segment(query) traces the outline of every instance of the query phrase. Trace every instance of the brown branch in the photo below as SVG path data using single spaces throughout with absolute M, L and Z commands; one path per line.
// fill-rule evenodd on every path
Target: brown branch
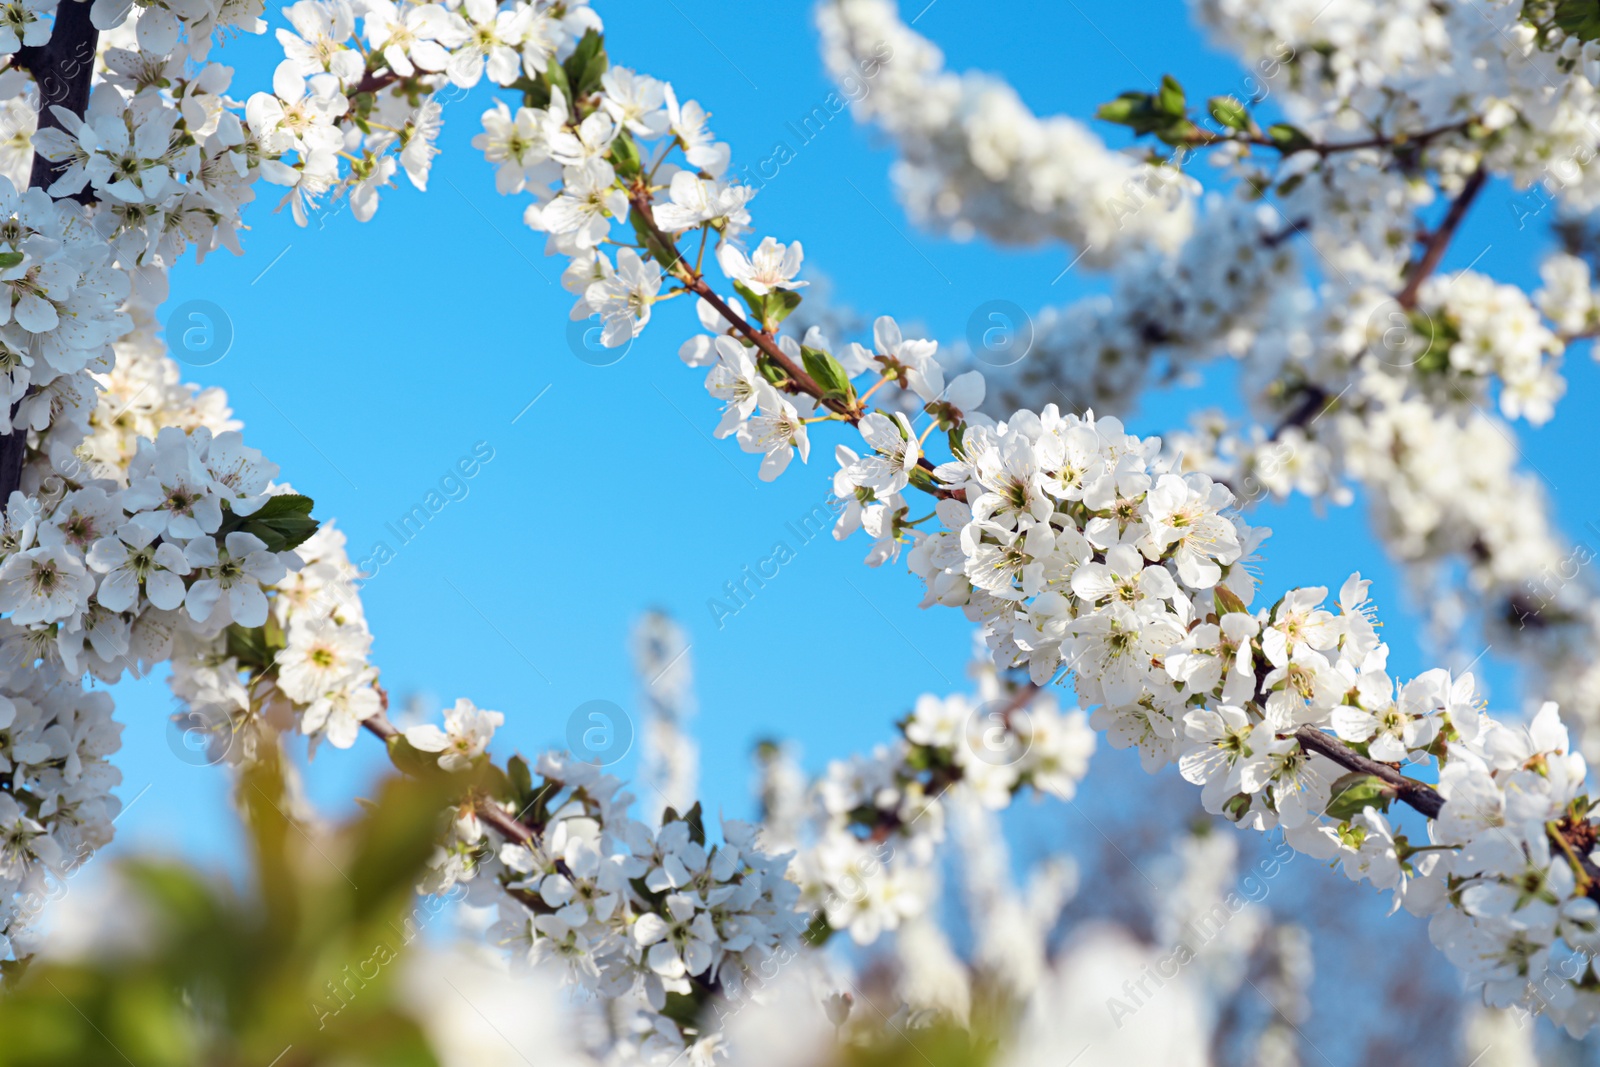
M 1404 775 L 1390 765 L 1373 760 L 1357 752 L 1332 735 L 1307 725 L 1297 729 L 1293 735 L 1303 749 L 1316 752 L 1349 770 L 1373 775 L 1393 787 L 1397 798 L 1431 819 L 1437 818 L 1445 799 L 1433 787 Z
M 16 65 L 27 68 L 33 76 L 37 89 L 39 129 L 65 129 L 53 109 L 59 107 L 81 118 L 87 106 L 97 51 L 98 33 L 90 19 L 90 4 L 72 1 L 58 7 L 51 37 L 45 44 L 21 48 L 16 57 Z M 35 151 L 30 176 L 30 188 L 48 187 L 69 165 L 69 159 L 54 163 Z M 87 187 L 72 198 L 86 204 L 94 202 L 93 191 Z
M 525 845 L 533 843 L 536 836 L 534 830 L 516 820 L 486 798 L 479 798 L 474 803 L 474 809 L 479 818 L 507 838 Z M 387 745 L 389 741 L 402 735 L 400 730 L 391 723 L 383 710 L 362 721 L 361 725 Z
M 1307 725 L 1298 728 L 1293 735 L 1303 749 L 1319 753 L 1346 769 L 1375 776 L 1392 787 L 1396 798 L 1432 820 L 1437 818 L 1445 803 L 1441 794 L 1430 785 L 1405 776 L 1392 766 L 1361 755 L 1332 735 Z M 1567 819 L 1547 824 L 1547 836 L 1575 868 L 1586 895 L 1600 902 L 1600 867 L 1589 859 L 1589 845 L 1596 831 L 1591 823 Z
M 1324 406 L 1329 400 L 1328 392 L 1320 386 L 1309 382 L 1304 388 L 1302 399 L 1278 425 L 1271 432 L 1267 440 L 1276 442 L 1285 430 L 1292 428 L 1303 428 L 1320 416 L 1319 409 L 1326 410 Z
M 667 268 L 685 288 L 707 302 L 729 325 L 749 340 L 787 375 L 795 390 L 805 393 L 852 425 L 857 425 L 866 413 L 859 401 L 853 406 L 836 399 L 827 399 L 821 386 L 801 367 L 782 351 L 773 334 L 755 326 L 728 305 L 705 280 L 703 273 L 690 266 L 677 248 L 675 241 L 658 227 L 653 217 L 650 194 L 643 179 L 635 183 L 629 194 L 630 204 L 655 242 L 672 253 L 673 261 Z M 936 487 L 932 492 L 934 496 L 964 498 L 961 494 Z M 932 473 L 935 465 L 924 455 L 919 455 L 918 466 Z
M 27 68 L 35 79 L 39 129 L 64 129 L 53 108 L 61 108 L 81 117 L 86 110 L 97 51 L 98 32 L 90 20 L 90 3 L 77 0 L 59 5 L 51 37 L 44 45 L 20 48 L 13 65 Z M 12 433 L 0 437 L 0 504 L 19 488 L 27 448 L 27 429 L 13 426 Z M 69 161 L 52 162 L 36 151 L 33 156 L 29 183 L 31 188 L 48 188 L 69 165 Z M 86 187 L 71 198 L 88 205 L 94 202 L 93 189 Z M 10 409 L 13 423 L 20 407 L 20 401 Z
M 1184 138 L 1185 146 L 1201 148 L 1223 143 L 1234 142 L 1275 149 L 1285 155 L 1302 150 L 1313 151 L 1324 158 L 1337 153 L 1372 148 L 1392 148 L 1397 150 L 1416 147 L 1444 135 L 1464 130 L 1477 120 L 1473 118 L 1411 134 L 1401 131 L 1387 136 L 1377 135 L 1363 140 L 1344 142 L 1311 142 L 1303 149 L 1289 149 L 1275 141 L 1258 133 L 1241 136 L 1230 136 L 1201 131 Z
M 1404 286 L 1395 299 L 1403 309 L 1415 308 L 1419 287 L 1436 269 L 1467 211 L 1485 183 L 1488 174 L 1481 162 L 1465 183 L 1460 193 L 1452 203 L 1439 227 L 1429 238 L 1422 256 L 1410 271 Z

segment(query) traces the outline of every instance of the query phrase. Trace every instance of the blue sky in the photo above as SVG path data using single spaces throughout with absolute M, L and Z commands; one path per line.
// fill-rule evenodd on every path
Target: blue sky
M 428 193 L 391 189 L 371 224 L 338 210 L 299 229 L 263 183 L 241 259 L 222 254 L 175 270 L 169 307 L 209 300 L 227 315 L 234 337 L 225 359 L 192 370 L 192 381 L 225 387 L 249 439 L 348 533 L 356 560 L 381 539 L 398 551 L 365 588 L 376 662 L 391 693 L 421 692 L 446 705 L 459 695 L 506 713 L 499 754 L 563 745 L 570 714 L 592 699 L 638 707 L 627 642 L 634 618 L 650 606 L 672 611 L 689 630 L 701 708 L 697 721 L 707 810 L 748 815 L 751 743 L 771 735 L 799 741 L 811 768 L 883 741 L 920 692 L 964 689 L 970 630 L 957 611 L 918 612 L 919 584 L 900 567 L 864 568 L 865 541 L 798 543 L 786 529 L 825 495 L 833 440 L 816 434 L 812 463 L 767 486 L 756 481 L 757 458 L 709 437 L 717 409 L 675 351 L 695 324 L 684 301 L 670 303 L 618 363 L 597 367 L 576 357 L 565 339 L 571 298 L 557 283 L 561 265 L 520 222 L 523 203 L 496 195 L 491 170 L 469 143 L 491 94 L 486 85 L 450 105 Z M 797 151 L 751 205 L 758 233 L 805 241 L 807 270 L 827 275 L 836 298 L 866 317 L 888 313 L 941 339 L 959 338 L 978 305 L 1003 298 L 1029 309 L 1067 302 L 1104 285 L 1078 268 L 1061 278 L 1072 252 L 955 243 L 917 232 L 891 196 L 883 140 L 841 115 L 801 147 L 787 127 L 828 96 L 807 4 L 602 3 L 613 61 L 673 81 L 681 97 L 701 100 L 738 165 L 766 157 L 780 138 Z M 1002 72 L 1037 112 L 1089 116 L 1096 103 L 1174 72 L 1196 97 L 1243 90 L 1243 71 L 1200 38 L 1175 0 L 1149 3 L 1135 20 L 1069 3 L 937 0 L 917 20 L 957 67 Z M 155 847 L 218 860 L 230 856 L 226 774 L 180 761 L 169 748 L 170 695 L 163 676 L 118 688 L 127 801 L 115 849 Z M 1265 590 L 1340 581 L 1354 569 L 1372 577 L 1400 674 L 1427 666 L 1398 574 L 1373 545 L 1361 504 L 1319 516 L 1297 501 L 1256 515 L 1277 531 L 1266 547 Z M 1587 355 L 1569 360 L 1570 391 L 1553 426 L 1522 437 L 1527 460 L 1545 475 L 1570 533 L 1594 518 L 1594 477 L 1572 409 L 1589 404 L 1599 383 Z M 1516 226 L 1517 193 L 1493 187 L 1459 236 L 1446 268 L 1470 262 L 1504 280 L 1529 283 L 1547 232 Z M 314 795 L 330 812 L 341 812 L 383 764 L 380 746 L 364 736 L 352 752 L 323 751 L 308 772 Z M 1181 424 L 1190 409 L 1232 401 L 1232 373 L 1216 367 L 1204 384 L 1150 397 L 1130 422 L 1143 433 Z M 736 616 L 716 625 L 706 603 L 783 538 L 796 555 Z M 473 451 L 491 457 L 420 534 L 402 547 L 387 527 L 419 503 Z M 1114 819 L 1118 785 L 1147 788 L 1133 762 L 1103 748 L 1079 815 Z M 235 96 L 266 86 L 279 51 L 271 39 L 239 38 L 214 56 L 237 67 Z M 1024 850 L 1093 838 L 1056 808 L 1023 821 Z M 1494 669 L 1500 707 L 1516 699 L 1509 676 Z

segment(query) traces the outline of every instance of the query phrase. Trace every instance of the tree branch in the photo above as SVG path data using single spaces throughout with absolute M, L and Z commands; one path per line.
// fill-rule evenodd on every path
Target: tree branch
M 1473 118 L 1421 131 L 1415 134 L 1399 131 L 1387 136 L 1378 135 L 1362 140 L 1342 142 L 1311 142 L 1304 150 L 1313 151 L 1324 158 L 1338 153 L 1370 148 L 1411 149 L 1444 135 L 1464 130 L 1477 120 Z M 1204 130 L 1199 130 L 1182 140 L 1186 147 L 1203 148 L 1229 142 L 1234 142 L 1274 149 L 1286 156 L 1303 149 L 1289 148 L 1257 132 L 1244 134 L 1235 133 L 1219 134 Z
M 1398 798 L 1430 819 L 1437 818 L 1445 800 L 1433 787 L 1404 775 L 1390 765 L 1373 760 L 1357 752 L 1332 735 L 1308 725 L 1297 729 L 1293 735 L 1303 749 L 1316 752 L 1349 770 L 1374 775 L 1393 787 Z
M 758 328 L 729 306 L 706 282 L 702 273 L 691 266 L 678 250 L 675 241 L 661 230 L 654 221 L 649 190 L 641 179 L 629 193 L 630 203 L 651 236 L 662 248 L 672 251 L 674 262 L 666 267 L 685 288 L 707 302 L 720 316 L 784 371 L 796 389 L 816 399 L 820 405 L 837 414 L 852 425 L 857 425 L 866 412 L 858 400 L 855 406 L 824 398 L 824 390 L 807 372 L 784 353 L 773 335 L 763 328 Z M 931 473 L 936 467 L 926 456 L 919 456 L 917 465 Z M 936 486 L 932 492 L 938 498 L 962 496 Z
M 59 107 L 81 118 L 87 106 L 97 50 L 98 34 L 90 19 L 90 4 L 76 0 L 61 4 L 57 10 L 52 35 L 44 45 L 21 48 L 16 57 L 16 65 L 27 68 L 33 76 L 37 87 L 39 129 L 65 129 L 53 110 Z M 46 188 L 68 167 L 69 161 L 51 162 L 35 151 L 30 176 L 30 188 Z M 86 205 L 94 202 L 93 190 L 89 186 L 72 198 Z
M 1303 749 L 1319 753 L 1346 769 L 1375 776 L 1394 788 L 1396 798 L 1432 820 L 1437 818 L 1446 802 L 1441 794 L 1431 786 L 1403 775 L 1393 767 L 1361 755 L 1332 735 L 1307 725 L 1298 728 L 1293 735 Z M 1600 902 L 1600 868 L 1588 856 L 1594 834 L 1592 826 L 1586 822 L 1574 827 L 1569 819 L 1549 822 L 1546 827 L 1548 839 L 1565 855 L 1587 896 Z
M 1464 184 L 1461 192 L 1452 203 L 1439 227 L 1429 238 L 1423 254 L 1411 271 L 1403 288 L 1395 299 L 1403 309 L 1415 308 L 1419 287 L 1436 269 L 1462 220 L 1487 179 L 1487 172 L 1481 163 Z
M 16 54 L 15 65 L 29 69 L 36 83 L 39 130 L 64 128 L 53 109 L 60 108 L 82 117 L 87 106 L 97 51 L 98 33 L 90 19 L 91 4 L 82 0 L 69 0 L 58 7 L 52 35 L 44 45 L 24 47 Z M 0 507 L 20 487 L 21 473 L 27 449 L 27 430 L 14 425 L 11 433 L 0 437 Z M 48 188 L 68 165 L 68 161 L 52 162 L 36 151 L 32 160 L 29 188 Z M 72 198 L 86 205 L 94 202 L 92 188 L 87 186 Z M 11 420 L 15 420 L 20 402 L 11 409 Z
M 534 830 L 513 818 L 495 805 L 480 800 L 473 805 L 479 818 L 507 838 L 525 845 L 533 843 L 536 836 Z M 401 731 L 388 720 L 385 711 L 380 712 L 362 721 L 361 725 L 386 744 L 392 739 L 401 736 Z M 385 693 L 385 705 L 388 700 Z

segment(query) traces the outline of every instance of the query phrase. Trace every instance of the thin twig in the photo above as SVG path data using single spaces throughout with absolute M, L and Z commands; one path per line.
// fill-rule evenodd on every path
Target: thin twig
M 783 351 L 772 333 L 751 323 L 727 304 L 712 288 L 698 269 L 691 267 L 679 251 L 674 240 L 658 227 L 654 219 L 649 189 L 642 180 L 635 183 L 629 194 L 630 203 L 651 236 L 663 249 L 671 251 L 673 260 L 667 267 L 684 287 L 701 298 L 734 329 L 744 336 L 785 373 L 795 391 L 805 393 L 852 425 L 857 425 L 867 412 L 859 399 L 853 406 L 835 398 L 827 398 L 821 386 Z M 935 487 L 931 492 L 937 497 L 963 498 L 961 493 Z M 919 456 L 917 465 L 930 473 L 935 465 L 925 456 Z

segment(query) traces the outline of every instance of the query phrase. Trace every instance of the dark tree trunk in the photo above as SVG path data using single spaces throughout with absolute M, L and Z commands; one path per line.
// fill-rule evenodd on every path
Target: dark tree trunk
M 16 56 L 15 65 L 29 69 L 35 79 L 40 129 L 63 127 L 51 108 L 63 108 L 81 117 L 87 108 L 99 34 L 91 22 L 89 0 L 62 0 L 57 10 L 52 37 L 43 45 L 22 48 Z M 14 429 L 10 435 L 0 437 L 0 508 L 19 486 L 27 441 L 26 429 Z M 47 188 L 67 165 L 53 163 L 36 153 L 32 163 L 29 188 Z M 84 204 L 93 203 L 92 191 L 87 188 L 73 198 Z

